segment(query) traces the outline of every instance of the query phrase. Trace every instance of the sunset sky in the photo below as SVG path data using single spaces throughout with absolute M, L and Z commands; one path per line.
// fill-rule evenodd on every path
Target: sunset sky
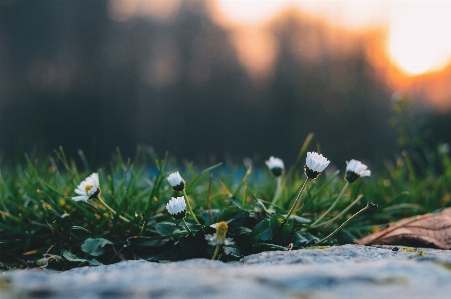
M 368 45 L 368 62 L 378 69 L 380 77 L 392 89 L 408 96 L 421 99 L 440 111 L 450 111 L 451 104 L 451 1 L 346 1 L 264 0 L 218 0 L 212 10 L 212 15 L 218 22 L 236 31 L 236 46 L 243 64 L 256 73 L 269 69 L 272 61 L 276 55 L 270 36 L 261 28 L 284 11 L 294 9 L 309 17 L 328 24 L 333 27 L 347 30 L 351 33 L 362 34 L 369 36 L 378 36 L 378 42 Z
M 387 33 L 385 43 L 385 49 L 389 58 L 397 67 L 408 75 L 412 76 L 442 69 L 451 62 L 451 1 L 363 1 L 342 0 L 330 1 L 288 0 L 212 0 L 210 5 L 212 17 L 223 25 L 243 30 L 250 29 L 254 30 L 260 27 L 285 10 L 294 8 L 312 17 L 325 21 L 331 25 L 345 28 L 353 31 L 382 30 Z M 121 0 L 111 0 L 114 17 L 119 20 L 124 20 L 138 14 L 147 14 L 154 18 L 163 20 L 172 16 L 180 6 L 181 0 L 149 1 L 141 0 L 132 1 Z M 254 38 L 254 42 L 264 45 L 264 41 Z
M 266 30 L 266 25 L 276 18 L 283 18 L 283 12 L 296 11 L 309 18 L 349 32 L 369 36 L 378 36 L 377 43 L 368 44 L 368 62 L 376 67 L 386 83 L 394 90 L 416 97 L 425 97 L 438 109 L 451 109 L 451 88 L 449 88 L 451 77 L 451 1 L 363 1 L 340 0 L 334 1 L 284 0 L 212 0 L 207 2 L 209 7 L 209 13 L 213 21 L 228 29 L 235 45 L 238 57 L 251 76 L 260 78 L 270 74 L 277 55 L 277 45 L 272 34 Z M 148 16 L 163 22 L 173 19 L 184 0 L 146 1 L 110 0 L 110 13 L 112 18 L 118 21 L 123 21 L 135 16 Z
M 395 65 L 408 75 L 416 75 L 444 68 L 451 60 L 451 2 L 447 1 L 316 1 L 291 0 L 217 0 L 218 9 L 224 18 L 228 20 L 230 24 L 252 26 L 258 26 L 269 20 L 281 11 L 290 7 L 297 8 L 315 17 L 325 20 L 335 26 L 340 26 L 353 30 L 364 30 L 375 29 L 386 30 L 387 36 L 385 48 L 390 59 Z

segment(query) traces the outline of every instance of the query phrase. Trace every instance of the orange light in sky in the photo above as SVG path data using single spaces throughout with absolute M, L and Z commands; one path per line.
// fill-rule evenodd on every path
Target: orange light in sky
M 297 8 L 315 17 L 327 21 L 333 25 L 345 27 L 351 30 L 361 30 L 379 28 L 387 32 L 386 50 L 391 62 L 408 75 L 416 75 L 441 69 L 451 62 L 451 1 L 354 1 L 350 0 L 328 1 L 282 0 L 216 0 L 219 11 L 234 26 L 258 26 L 288 7 Z
M 449 81 L 451 77 L 451 1 L 419 0 L 413 1 L 387 0 L 224 0 L 205 0 L 212 20 L 229 29 L 231 39 L 235 44 L 237 56 L 252 78 L 260 79 L 271 78 L 271 73 L 279 51 L 277 40 L 265 25 L 279 17 L 283 18 L 285 13 L 291 9 L 296 9 L 300 16 L 322 23 L 327 22 L 335 29 L 371 35 L 377 38 L 377 42 L 370 41 L 367 45 L 368 62 L 379 70 L 379 74 L 392 89 L 407 93 L 413 93 L 421 97 L 425 95 L 437 107 L 446 105 L 451 110 Z M 173 19 L 181 6 L 195 1 L 187 0 L 109 0 L 109 11 L 111 18 L 119 22 L 128 20 L 133 17 L 145 15 L 162 22 Z M 313 62 L 316 52 L 306 50 L 300 42 L 297 51 Z M 353 46 L 343 41 L 339 45 Z M 346 36 L 339 34 L 338 39 Z M 331 30 L 334 37 L 335 31 Z
M 437 70 L 444 68 L 451 61 L 451 2 L 416 2 L 412 3 L 408 6 L 403 7 L 403 10 L 393 14 L 391 19 L 387 44 L 388 52 L 392 62 L 409 74 L 415 75 Z
M 234 22 L 241 24 L 255 24 L 263 22 L 268 19 L 274 16 L 275 14 L 288 5 L 288 1 L 268 0 L 259 1 L 255 0 L 217 0 L 217 4 L 219 9 L 223 14 L 227 16 L 228 20 Z
M 157 20 L 164 21 L 171 18 L 177 11 L 181 4 L 181 0 L 148 1 L 146 0 L 109 0 L 109 13 L 110 17 L 117 21 L 125 21 L 129 19 L 134 16 L 141 15 L 147 15 Z

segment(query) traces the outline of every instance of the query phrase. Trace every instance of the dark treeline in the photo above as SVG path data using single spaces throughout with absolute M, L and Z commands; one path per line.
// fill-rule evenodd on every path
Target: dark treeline
M 239 61 L 229 31 L 210 20 L 205 1 L 183 1 L 174 20 L 164 22 L 137 16 L 121 23 L 108 16 L 108 1 L 8 1 L 0 6 L 0 150 L 7 157 L 37 148 L 45 155 L 61 145 L 74 158 L 79 148 L 96 163 L 105 163 L 118 145 L 125 156 L 133 156 L 138 144 L 150 145 L 161 155 L 167 150 L 177 157 L 208 163 L 214 157 L 221 162 L 228 156 L 238 159 L 248 156 L 260 163 L 272 154 L 292 163 L 309 131 L 314 132 L 324 154 L 339 166 L 351 158 L 373 161 L 382 155 L 391 155 L 395 148 L 395 133 L 389 126 L 391 92 L 377 78 L 375 72 L 366 61 L 363 38 L 330 36 L 334 31 L 323 24 L 305 19 L 296 12 L 286 14 L 267 25 L 277 42 L 278 54 L 272 74 L 262 81 L 253 80 Z M 356 43 L 353 47 L 337 54 L 333 46 L 342 43 Z M 302 49 L 317 49 L 313 61 Z

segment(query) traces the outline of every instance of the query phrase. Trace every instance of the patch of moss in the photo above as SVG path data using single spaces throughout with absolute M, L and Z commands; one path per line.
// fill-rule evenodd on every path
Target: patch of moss
M 423 255 L 427 255 L 427 253 L 426 252 L 419 249 L 414 248 L 410 247 L 403 247 L 398 250 L 406 252 L 418 253 L 421 257 Z

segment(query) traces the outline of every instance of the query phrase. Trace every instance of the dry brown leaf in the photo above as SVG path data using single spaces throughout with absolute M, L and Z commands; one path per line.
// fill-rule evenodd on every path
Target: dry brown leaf
M 357 244 L 366 245 L 399 245 L 412 246 L 435 247 L 443 249 L 451 249 L 451 208 L 448 208 L 437 214 L 427 214 L 407 219 L 404 219 L 385 228 L 356 241 Z

